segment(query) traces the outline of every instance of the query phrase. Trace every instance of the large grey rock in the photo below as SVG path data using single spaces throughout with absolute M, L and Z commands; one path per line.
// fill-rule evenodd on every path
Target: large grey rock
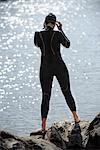
M 1 131 L 0 134 L 0 150 L 9 150 L 7 149 L 12 150 L 60 150 L 60 148 L 56 147 L 57 146 L 52 143 L 46 140 L 36 138 L 35 136 L 29 137 L 18 137 L 11 134 L 7 132 L 3 131 Z

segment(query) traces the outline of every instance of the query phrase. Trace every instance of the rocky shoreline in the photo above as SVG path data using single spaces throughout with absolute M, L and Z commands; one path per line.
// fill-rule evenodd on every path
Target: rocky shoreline
M 71 123 L 67 122 L 59 122 L 54 124 L 48 129 L 46 133 L 40 135 L 35 132 L 31 133 L 30 136 L 26 137 L 19 137 L 11 134 L 5 131 L 0 131 L 0 150 L 70 150 L 68 149 L 73 150 L 77 149 L 81 150 L 85 149 L 90 150 L 96 150 L 100 149 L 100 112 L 93 120 L 92 122 L 86 121 L 82 121 L 78 124 Z

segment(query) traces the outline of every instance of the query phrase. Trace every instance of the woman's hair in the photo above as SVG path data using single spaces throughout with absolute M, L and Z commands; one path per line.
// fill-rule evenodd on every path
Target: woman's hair
M 52 23 L 50 24 L 55 25 L 56 20 L 56 16 L 52 13 L 49 13 L 45 18 L 44 25 L 43 23 L 43 28 L 46 28 L 47 26 L 47 24 Z
M 44 22 L 43 27 L 43 29 L 45 29 L 49 26 L 54 26 L 55 24 L 55 22 Z

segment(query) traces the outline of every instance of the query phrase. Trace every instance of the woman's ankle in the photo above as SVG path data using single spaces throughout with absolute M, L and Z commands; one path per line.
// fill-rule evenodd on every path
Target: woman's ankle
M 42 130 L 45 130 L 46 128 L 46 118 L 42 118 L 42 125 L 41 123 Z
M 76 111 L 72 111 L 73 117 L 75 122 L 79 122 L 80 120 L 80 119 Z

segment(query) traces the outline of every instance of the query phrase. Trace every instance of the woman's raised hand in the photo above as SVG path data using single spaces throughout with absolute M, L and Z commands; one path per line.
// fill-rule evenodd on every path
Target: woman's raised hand
M 62 23 L 58 21 L 56 21 L 56 24 L 59 30 L 62 30 Z

